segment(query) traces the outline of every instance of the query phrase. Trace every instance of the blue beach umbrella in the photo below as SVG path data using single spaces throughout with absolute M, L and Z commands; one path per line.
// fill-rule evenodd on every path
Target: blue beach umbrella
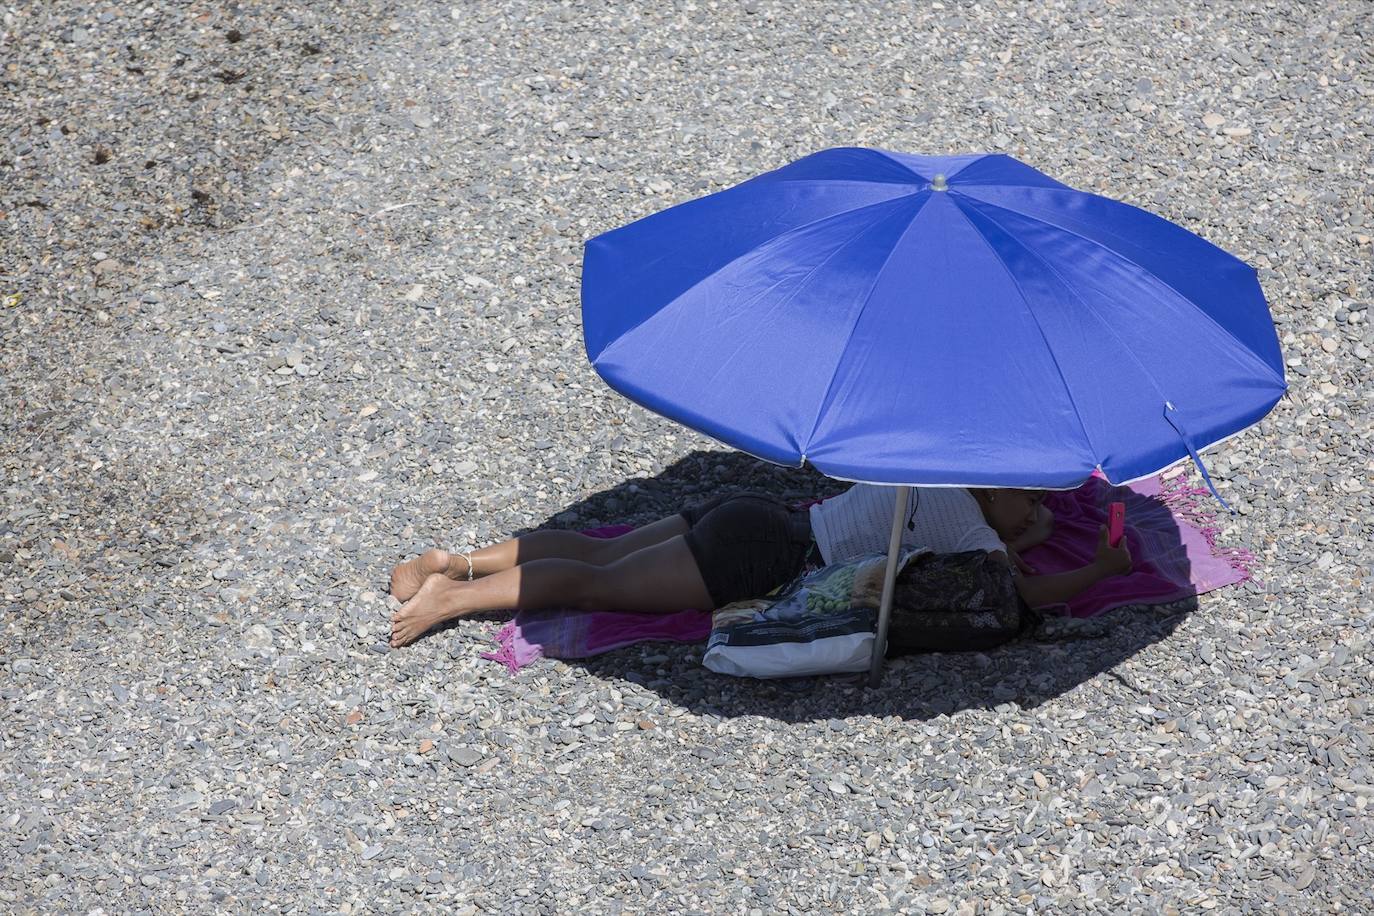
M 795 466 L 808 462 L 828 477 L 895 486 L 892 560 L 875 651 L 875 677 L 884 642 L 901 513 L 912 485 L 1074 489 L 1098 470 L 1114 485 L 1143 479 L 1191 457 L 1223 506 L 1198 454 L 1261 420 L 1287 390 L 1279 341 L 1254 269 L 1166 219 L 1121 202 L 1075 190 L 1006 155 L 923 156 L 853 147 L 823 150 L 728 189 L 669 208 L 586 241 L 582 280 L 584 341 L 589 358 L 607 384 L 641 405 L 766 461 Z

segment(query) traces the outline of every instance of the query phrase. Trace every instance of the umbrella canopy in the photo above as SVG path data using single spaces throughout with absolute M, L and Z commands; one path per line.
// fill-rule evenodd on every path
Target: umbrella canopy
M 1148 477 L 1191 455 L 1232 436 L 1264 417 L 1287 389 L 1277 335 L 1254 269 L 1193 233 L 1136 207 L 1071 188 L 1010 157 L 996 154 L 930 157 L 866 148 L 826 149 L 726 190 L 674 206 L 587 241 L 582 280 L 584 340 L 589 359 L 610 386 L 645 407 L 765 460 L 794 466 L 807 462 L 833 478 L 886 484 L 1075 488 L 1098 469 L 1114 484 Z

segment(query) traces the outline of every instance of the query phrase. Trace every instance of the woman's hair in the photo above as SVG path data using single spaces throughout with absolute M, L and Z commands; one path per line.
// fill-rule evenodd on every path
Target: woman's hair
M 979 487 L 977 488 L 969 488 L 969 492 L 975 495 L 989 496 L 992 489 L 1000 489 L 1020 491 L 1029 494 L 1033 497 L 1037 498 L 1041 498 L 1048 494 L 1049 490 L 1042 488 L 1015 488 L 1011 487 L 1001 488 L 989 488 Z

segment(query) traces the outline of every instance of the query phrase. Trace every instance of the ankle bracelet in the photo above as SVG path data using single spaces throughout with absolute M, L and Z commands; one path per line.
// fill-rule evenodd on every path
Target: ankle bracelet
M 473 571 L 473 564 L 468 554 L 464 553 L 459 553 L 458 555 L 464 558 L 468 565 L 467 580 L 470 581 L 474 578 Z

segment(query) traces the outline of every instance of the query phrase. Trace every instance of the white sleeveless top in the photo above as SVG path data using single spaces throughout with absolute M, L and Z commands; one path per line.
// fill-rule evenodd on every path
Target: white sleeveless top
M 897 487 L 858 483 L 845 492 L 809 507 L 811 526 L 824 561 L 828 565 L 868 553 L 886 553 L 889 546 Z M 1006 546 L 986 522 L 974 497 L 964 487 L 914 487 L 903 513 L 902 547 L 926 547 L 938 553 L 952 553 L 969 550 L 1006 551 Z M 914 530 L 907 529 L 908 518 L 914 525 Z

